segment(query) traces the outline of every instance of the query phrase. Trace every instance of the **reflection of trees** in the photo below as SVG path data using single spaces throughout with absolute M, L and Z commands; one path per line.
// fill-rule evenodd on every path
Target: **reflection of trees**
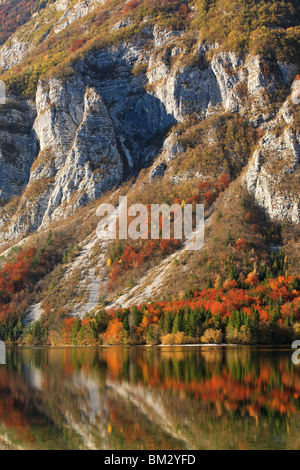
M 126 348 L 117 347 L 96 349 L 53 349 L 8 351 L 6 368 L 0 369 L 0 435 L 9 435 L 12 442 L 31 448 L 81 448 L 136 449 L 216 448 L 295 447 L 300 428 L 300 381 L 295 367 L 290 360 L 290 352 L 285 353 L 276 351 L 262 352 L 247 347 L 243 348 Z

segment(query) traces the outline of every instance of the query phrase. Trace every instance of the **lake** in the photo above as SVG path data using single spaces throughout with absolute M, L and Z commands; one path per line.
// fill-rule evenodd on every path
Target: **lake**
M 292 350 L 288 348 L 258 347 L 110 347 L 94 349 L 86 348 L 24 349 L 7 351 L 6 365 L 0 365 L 0 449 L 83 449 L 138 450 L 250 449 L 300 449 L 300 366 L 292 365 Z

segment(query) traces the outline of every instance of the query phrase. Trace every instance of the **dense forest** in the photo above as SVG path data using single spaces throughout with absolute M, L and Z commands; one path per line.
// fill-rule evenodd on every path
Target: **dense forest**
M 87 315 L 82 319 L 71 317 L 62 313 L 54 318 L 48 308 L 41 319 L 28 327 L 23 326 L 24 313 L 29 303 L 36 280 L 49 271 L 56 258 L 54 256 L 55 236 L 49 234 L 44 248 L 37 250 L 33 248 L 20 250 L 13 262 L 4 266 L 0 273 L 0 306 L 1 312 L 0 339 L 17 344 L 81 345 L 120 344 L 144 344 L 155 345 L 160 344 L 211 343 L 270 344 L 274 343 L 288 344 L 294 339 L 300 339 L 300 276 L 274 276 L 284 265 L 285 254 L 281 251 L 274 257 L 273 272 L 268 269 L 260 279 L 255 271 L 251 272 L 245 280 L 241 281 L 233 270 L 223 284 L 220 280 L 213 285 L 209 280 L 207 288 L 202 290 L 192 289 L 184 293 L 181 299 L 147 304 L 130 308 L 110 309 L 101 308 L 93 314 Z
M 151 345 L 164 344 L 208 343 L 263 344 L 289 344 L 294 339 L 300 339 L 300 277 L 279 277 L 261 282 L 253 272 L 245 281 L 244 286 L 238 286 L 237 282 L 228 280 L 221 287 L 217 286 L 197 292 L 187 292 L 182 300 L 147 304 L 141 306 L 110 311 L 101 310 L 94 316 L 87 316 L 83 320 L 71 318 L 64 321 L 60 333 L 50 335 L 50 341 L 73 345 L 88 344 L 147 344 Z M 29 333 L 29 340 L 34 339 L 35 330 Z

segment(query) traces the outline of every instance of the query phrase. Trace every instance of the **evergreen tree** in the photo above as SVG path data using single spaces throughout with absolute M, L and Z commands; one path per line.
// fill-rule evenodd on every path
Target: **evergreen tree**
M 72 338 L 72 343 L 75 345 L 77 341 L 77 336 L 81 328 L 81 322 L 80 318 L 76 318 L 73 325 L 72 330 L 71 336 Z
M 147 344 L 149 344 L 150 345 L 155 343 L 154 329 L 152 323 L 149 327 L 147 335 Z
M 100 333 L 100 334 L 105 332 L 107 328 L 108 324 L 108 317 L 106 311 L 103 309 L 98 312 L 95 319 L 96 319 L 96 322 L 97 332 Z
M 175 316 L 172 331 L 172 333 L 175 334 L 181 331 L 182 331 L 182 321 L 181 316 L 178 312 Z
M 163 330 L 164 334 L 168 334 L 172 333 L 173 321 L 173 319 L 170 313 L 171 312 L 168 312 L 165 317 L 164 322 Z
M 32 332 L 32 334 L 35 340 L 39 343 L 40 343 L 42 334 L 41 333 L 41 323 L 38 321 L 37 321 L 33 323 Z

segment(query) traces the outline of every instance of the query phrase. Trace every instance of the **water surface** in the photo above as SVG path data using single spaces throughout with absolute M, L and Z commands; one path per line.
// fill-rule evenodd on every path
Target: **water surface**
M 0 449 L 85 449 L 136 450 L 251 449 L 300 449 L 300 366 L 294 366 L 291 360 L 292 351 L 287 348 L 226 347 L 216 348 L 195 347 L 135 348 L 116 347 L 93 349 L 73 348 L 7 350 L 7 364 L 0 366 Z

